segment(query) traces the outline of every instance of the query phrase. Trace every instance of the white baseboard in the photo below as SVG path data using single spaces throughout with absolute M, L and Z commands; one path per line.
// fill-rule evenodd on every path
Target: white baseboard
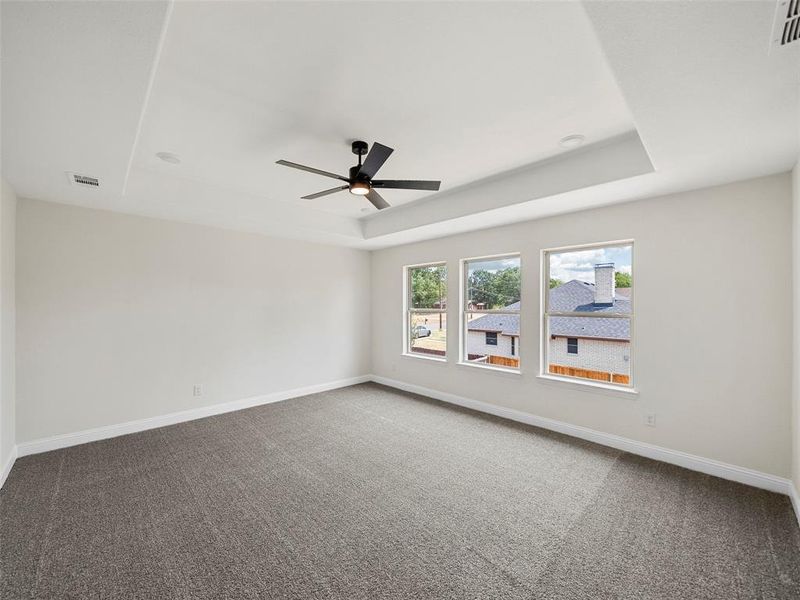
M 686 453 L 559 421 L 431 389 L 379 376 L 372 375 L 372 381 L 385 385 L 493 415 L 554 431 L 656 460 L 680 466 L 692 470 L 775 492 L 791 496 L 794 488 L 790 480 L 761 472 Z M 799 519 L 798 498 L 794 496 L 795 511 Z
M 21 457 L 142 431 L 262 405 L 366 382 L 371 380 L 371 376 L 365 375 L 336 381 L 262 395 L 244 399 L 137 420 L 39 439 L 17 444 L 17 455 Z
M 798 521 L 798 525 L 800 525 L 800 493 L 797 488 L 794 484 L 790 482 L 790 490 L 789 494 L 794 510 L 796 516 Z
M 0 472 L 0 488 L 1 490 L 13 466 L 18 454 L 18 448 L 15 444 L 11 450 L 10 455 L 6 462 L 3 466 Z

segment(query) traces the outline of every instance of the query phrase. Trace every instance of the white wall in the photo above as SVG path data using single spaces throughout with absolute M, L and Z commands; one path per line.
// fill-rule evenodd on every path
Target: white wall
M 469 233 L 376 251 L 372 263 L 373 332 L 373 374 L 607 432 L 788 478 L 791 470 L 791 317 L 791 182 L 787 173 L 734 184 Z M 635 384 L 641 393 L 636 400 L 616 392 L 603 393 L 538 379 L 539 343 L 540 251 L 547 247 L 635 238 L 636 319 L 634 333 Z M 459 258 L 522 252 L 521 376 L 457 364 L 458 336 L 448 336 L 448 363 L 401 356 L 403 265 L 445 260 L 449 266 L 448 298 L 459 298 Z M 458 323 L 459 308 L 455 302 L 448 305 L 448 322 Z M 657 413 L 656 428 L 644 426 L 643 414 Z
M 15 436 L 15 231 L 17 199 L 13 190 L 4 180 L 0 180 L 1 191 L 0 196 L 0 486 L 2 482 L 2 473 L 10 458 L 16 441 Z
M 800 491 L 800 159 L 792 172 L 793 224 L 793 317 L 793 388 L 792 395 L 793 413 L 792 417 L 793 435 L 793 468 L 792 477 L 796 490 Z
M 362 375 L 369 373 L 370 255 L 366 252 L 23 199 L 18 204 L 17 264 L 17 443 Z M 203 396 L 192 397 L 194 383 L 203 385 Z

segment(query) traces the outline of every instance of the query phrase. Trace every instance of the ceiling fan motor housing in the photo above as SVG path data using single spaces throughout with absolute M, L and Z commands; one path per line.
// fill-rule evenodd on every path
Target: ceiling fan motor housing
M 358 140 L 352 142 L 351 148 L 353 153 L 359 156 L 367 155 L 368 149 L 368 144 L 363 141 Z
M 355 181 L 359 180 L 363 181 L 367 181 L 370 179 L 365 175 L 358 175 L 359 171 L 362 167 L 360 165 L 356 165 L 349 168 L 349 178 L 351 181 Z

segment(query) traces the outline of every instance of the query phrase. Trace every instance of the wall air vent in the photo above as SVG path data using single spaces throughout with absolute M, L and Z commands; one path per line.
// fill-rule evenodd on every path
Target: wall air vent
M 67 172 L 67 174 L 69 181 L 72 185 L 77 185 L 96 188 L 99 187 L 99 180 L 96 178 L 71 172 Z
M 800 0 L 778 0 L 774 22 L 771 42 L 771 46 L 776 47 L 785 46 L 792 43 L 800 43 Z

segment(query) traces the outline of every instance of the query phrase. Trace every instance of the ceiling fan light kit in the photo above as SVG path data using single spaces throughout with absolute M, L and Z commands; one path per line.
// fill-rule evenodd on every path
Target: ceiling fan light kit
M 346 190 L 355 195 L 364 196 L 379 210 L 390 206 L 374 188 L 438 191 L 440 187 L 441 181 L 411 180 L 374 180 L 373 178 L 392 153 L 393 149 L 376 142 L 370 151 L 367 142 L 359 140 L 352 142 L 351 151 L 358 156 L 358 164 L 350 168 L 348 177 L 284 160 L 278 160 L 276 164 L 291 167 L 342 181 L 347 184 L 305 196 L 301 199 L 313 199 Z M 366 158 L 362 162 L 362 158 L 366 154 Z

